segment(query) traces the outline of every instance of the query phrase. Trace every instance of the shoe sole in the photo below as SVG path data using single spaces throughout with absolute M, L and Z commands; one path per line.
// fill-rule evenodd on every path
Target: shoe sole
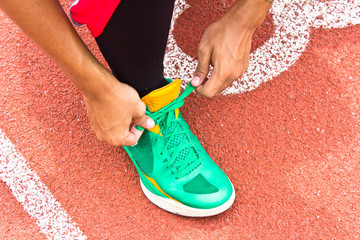
M 190 217 L 207 217 L 216 215 L 221 213 L 225 211 L 231 207 L 235 199 L 235 191 L 232 185 L 233 193 L 227 201 L 222 205 L 215 208 L 207 209 L 202 209 L 194 208 L 184 205 L 169 198 L 165 198 L 154 194 L 149 190 L 146 187 L 143 183 L 141 179 L 140 180 L 141 187 L 145 195 L 152 203 L 165 210 L 172 213 L 179 215 Z

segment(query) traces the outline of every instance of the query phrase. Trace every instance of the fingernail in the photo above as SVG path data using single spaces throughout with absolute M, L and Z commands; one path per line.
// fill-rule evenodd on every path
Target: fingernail
M 130 146 L 131 147 L 135 146 L 139 143 L 137 141 L 135 144 Z
M 193 86 L 198 86 L 200 82 L 200 77 L 196 76 L 195 76 L 191 82 Z
M 154 127 L 155 125 L 155 124 L 154 120 L 153 120 L 149 118 L 147 120 L 147 128 L 150 129 Z

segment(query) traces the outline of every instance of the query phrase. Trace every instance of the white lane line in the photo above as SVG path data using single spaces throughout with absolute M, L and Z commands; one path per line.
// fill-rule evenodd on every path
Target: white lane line
M 38 175 L 30 169 L 26 161 L 22 155 L 16 152 L 15 148 L 11 141 L 7 138 L 0 128 L 0 177 L 7 185 L 11 190 L 16 199 L 22 204 L 24 208 L 31 217 L 35 219 L 37 224 L 48 239 L 86 239 L 86 237 L 71 219 L 70 217 L 51 193 L 49 189 L 42 183 Z

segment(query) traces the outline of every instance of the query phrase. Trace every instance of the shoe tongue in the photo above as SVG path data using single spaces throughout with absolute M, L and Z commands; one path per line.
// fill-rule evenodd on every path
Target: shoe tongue
M 162 88 L 160 88 L 155 90 L 151 92 L 142 98 L 141 99 L 150 110 L 151 112 L 155 112 L 166 106 L 177 98 L 180 92 L 181 80 L 177 79 Z

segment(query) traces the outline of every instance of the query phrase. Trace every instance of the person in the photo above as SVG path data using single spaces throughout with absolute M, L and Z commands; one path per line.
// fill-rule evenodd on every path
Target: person
M 168 211 L 185 216 L 203 217 L 218 214 L 228 209 L 234 201 L 235 191 L 229 179 L 207 154 L 182 117 L 179 109 L 184 102 L 184 98 L 195 88 L 197 93 L 210 98 L 218 95 L 244 73 L 248 65 L 252 35 L 256 27 L 261 25 L 271 5 L 272 0 L 236 0 L 222 18 L 209 26 L 203 34 L 198 50 L 198 64 L 191 82 L 179 97 L 181 80 L 164 79 L 163 74 L 163 61 L 174 4 L 174 0 L 143 1 L 139 0 L 76 0 L 72 5 L 70 11 L 74 24 L 87 24 L 112 71 L 108 70 L 98 62 L 80 38 L 57 0 L 0 0 L 0 7 L 30 38 L 48 54 L 82 93 L 91 127 L 98 139 L 115 146 L 123 146 L 130 157 L 139 173 L 141 186 L 146 196 L 155 204 Z M 207 78 L 210 65 L 214 66 L 211 77 Z

